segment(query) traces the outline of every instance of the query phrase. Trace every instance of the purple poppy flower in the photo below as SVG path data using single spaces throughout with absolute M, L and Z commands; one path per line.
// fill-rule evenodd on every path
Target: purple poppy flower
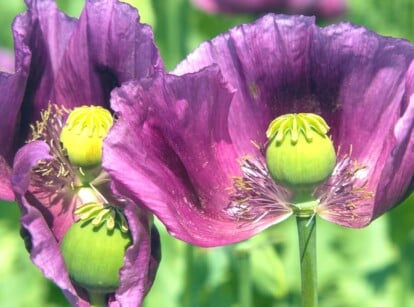
M 339 16 L 345 12 L 346 8 L 346 0 L 287 0 L 289 1 L 281 0 L 193 0 L 194 4 L 203 10 L 210 12 L 226 12 L 230 13 L 241 12 L 267 12 L 272 11 L 285 12 L 293 14 L 309 14 L 330 18 Z
M 192 53 L 173 71 L 177 76 L 170 75 L 139 83 L 129 83 L 113 92 L 113 106 L 119 117 L 107 139 L 105 167 L 112 176 L 118 189 L 135 201 L 141 201 L 157 215 L 174 237 L 202 246 L 216 246 L 244 240 L 293 214 L 295 209 L 290 203 L 291 191 L 276 184 L 271 178 L 267 169 L 262 149 L 266 142 L 266 129 L 274 118 L 287 113 L 315 113 L 321 115 L 331 128 L 330 132 L 338 157 L 336 166 L 330 178 L 315 189 L 314 194 L 318 202 L 313 212 L 335 223 L 351 227 L 362 227 L 394 206 L 403 196 L 413 178 L 414 168 L 413 134 L 414 98 L 409 99 L 414 91 L 414 46 L 407 41 L 380 36 L 362 27 L 344 23 L 321 28 L 315 25 L 314 18 L 268 14 L 254 23 L 237 27 L 203 44 Z M 152 103 L 157 104 L 156 115 Z M 122 157 L 122 162 L 116 163 L 118 157 Z M 141 101 L 139 106 L 133 101 Z
M 105 1 L 87 1 L 79 19 L 70 18 L 58 10 L 55 2 L 51 0 L 27 0 L 28 11 L 16 18 L 13 25 L 16 64 L 14 73 L 0 73 L 0 87 L 2 94 L 0 101 L 0 111 L 3 116 L 0 126 L 0 198 L 7 201 L 17 198 L 22 210 L 21 222 L 25 239 L 33 261 L 45 275 L 58 285 L 72 304 L 82 306 L 89 305 L 87 293 L 70 279 L 60 249 L 62 238 L 75 221 L 74 211 L 77 205 L 84 204 L 90 195 L 104 195 L 118 209 L 101 211 L 105 213 L 122 212 L 122 217 L 127 220 L 129 234 L 132 244 L 126 251 L 124 265 L 120 272 L 120 283 L 115 293 L 108 296 L 109 306 L 139 306 L 153 282 L 160 258 L 158 234 L 152 224 L 152 216 L 144 208 L 117 194 L 110 187 L 110 179 L 103 170 L 96 180 L 101 180 L 103 184 L 85 189 L 78 183 L 80 168 L 75 167 L 65 156 L 59 136 L 70 110 L 83 105 L 94 105 L 109 109 L 109 97 L 111 90 L 127 80 L 146 77 L 158 71 L 164 70 L 150 27 L 139 23 L 137 11 L 130 6 L 115 0 Z M 112 221 L 111 216 L 103 216 L 103 221 Z

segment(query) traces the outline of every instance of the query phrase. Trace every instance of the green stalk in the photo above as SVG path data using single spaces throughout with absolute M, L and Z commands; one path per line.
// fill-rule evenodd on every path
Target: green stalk
M 90 291 L 88 291 L 89 298 L 90 304 L 91 307 L 104 307 L 108 306 L 107 303 L 106 293 L 101 293 Z
M 239 288 L 238 290 L 239 304 L 240 307 L 252 307 L 252 293 L 251 278 L 250 255 L 248 251 L 242 251 L 237 254 L 239 273 L 239 280 L 238 284 Z
M 318 307 L 317 282 L 317 270 L 316 247 L 316 221 L 315 217 L 306 217 L 296 216 L 299 240 L 300 261 L 301 271 L 302 297 L 302 307 Z

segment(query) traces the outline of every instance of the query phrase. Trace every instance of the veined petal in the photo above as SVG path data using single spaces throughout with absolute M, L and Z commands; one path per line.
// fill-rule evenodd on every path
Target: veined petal
M 149 215 L 145 215 L 141 209 L 135 204 L 129 203 L 126 207 L 124 212 L 128 220 L 128 224 L 131 232 L 133 244 L 127 251 L 125 257 L 125 263 L 120 272 L 120 285 L 115 294 L 116 301 L 123 306 L 140 306 L 145 296 L 150 289 L 155 278 L 159 263 L 161 259 L 161 251 L 159 235 L 155 225 L 151 227 L 152 219 Z
M 414 94 L 412 94 L 409 104 L 396 123 L 392 132 L 394 137 L 394 144 L 384 164 L 378 183 L 374 209 L 373 214 L 374 219 L 390 209 L 402 199 L 404 193 L 410 185 L 413 189 L 414 177 L 414 117 Z
M 8 164 L 1 155 L 0 158 L 0 200 L 11 201 L 15 199 L 11 184 L 10 177 L 11 179 L 11 170 Z
M 342 23 L 322 28 L 316 26 L 310 17 L 272 15 L 268 14 L 254 23 L 238 27 L 203 44 L 178 65 L 173 73 L 179 74 L 196 71 L 207 65 L 218 64 L 226 81 L 235 88 L 236 92 L 229 111 L 229 133 L 236 151 L 241 156 L 252 154 L 249 144 L 252 140 L 263 146 L 265 132 L 270 120 L 282 114 L 308 112 L 319 114 L 328 122 L 335 146 L 342 153 L 351 152 L 351 158 L 366 168 L 359 172 L 357 186 L 365 186 L 367 190 L 375 195 L 364 209 L 364 221 L 337 221 L 338 223 L 353 227 L 361 227 L 391 207 L 403 196 L 413 176 L 411 141 L 412 135 L 412 106 L 408 101 L 413 92 L 413 81 L 411 63 L 414 57 L 414 46 L 405 40 L 383 37 L 364 28 L 348 23 Z M 368 210 L 370 218 L 365 217 Z
M 14 56 L 11 51 L 10 51 L 6 49 L 0 48 L 0 72 L 6 72 L 10 73 L 14 72 Z
M 23 88 L 25 87 L 28 74 L 30 59 L 30 54 L 22 50 L 20 56 L 19 65 L 16 66 L 17 70 L 13 75 L 5 72 L 0 72 L 0 91 L 2 95 L 0 99 L 0 114 L 2 114 L 2 119 L 0 122 L 0 159 L 3 159 L 11 167 L 16 141 L 19 138 L 18 131 L 19 114 L 24 94 Z
M 15 192 L 22 196 L 28 189 L 30 182 L 30 174 L 32 169 L 42 160 L 46 161 L 52 158 L 49 152 L 49 146 L 45 142 L 41 141 L 35 141 L 25 146 L 16 154 L 15 161 L 13 167 L 13 177 L 12 181 Z
M 154 42 L 153 34 L 149 26 L 139 23 L 139 16 L 136 9 L 127 4 L 116 0 L 102 1 L 92 1 L 88 0 L 85 5 L 84 9 L 70 39 L 56 77 L 56 100 L 68 106 L 76 106 L 80 104 L 96 104 L 108 107 L 110 91 L 125 81 L 142 78 L 152 74 L 157 70 L 163 70 L 163 65 Z
M 115 0 L 105 1 L 101 0 L 97 1 L 87 0 L 79 20 L 67 16 L 58 10 L 56 4 L 53 0 L 27 0 L 28 11 L 16 18 L 13 27 L 14 37 L 19 41 L 16 45 L 16 68 L 20 67 L 22 50 L 26 50 L 31 54 L 30 69 L 30 75 L 26 76 L 28 84 L 22 85 L 25 89 L 21 112 L 23 125 L 22 138 L 26 138 L 28 130 L 26 123 L 33 122 L 39 118 L 41 110 L 45 110 L 50 102 L 71 107 L 88 104 L 99 105 L 109 107 L 109 97 L 110 91 L 124 81 L 147 76 L 155 71 L 164 69 L 157 49 L 154 44 L 152 30 L 146 25 L 140 24 L 137 11 L 129 5 Z M 20 103 L 19 97 L 15 97 L 15 101 Z
M 213 67 L 200 72 L 179 77 L 173 76 L 159 77 L 138 83 L 134 82 L 126 84 L 114 92 L 112 99 L 112 106 L 118 118 L 105 141 L 103 157 L 103 166 L 110 174 L 119 193 L 130 198 L 135 202 L 142 202 L 164 222 L 171 234 L 185 241 L 204 246 L 228 244 L 245 239 L 274 223 L 275 220 L 267 217 L 255 223 L 237 223 L 223 210 L 229 203 L 229 191 L 232 187 L 232 175 L 241 174 L 227 129 L 227 112 L 232 96 L 232 91 L 223 82 L 217 69 Z
M 406 104 L 412 92 L 412 82 L 407 78 L 408 68 L 414 57 L 414 46 L 407 41 L 382 37 L 364 28 L 347 23 L 342 23 L 321 29 L 315 36 L 312 53 L 314 94 L 315 98 L 330 108 L 323 114 L 331 128 L 332 137 L 336 146 L 347 152 L 352 150 L 352 158 L 365 167 L 365 170 L 360 172 L 360 182 L 366 182 L 366 189 L 375 195 L 368 204 L 371 215 L 371 220 L 397 204 L 412 178 L 414 161 L 403 157 L 412 154 L 407 146 L 407 137 L 412 134 L 412 128 L 404 124 L 404 136 L 396 137 L 398 122 L 407 122 L 407 118 L 412 117 L 412 111 Z M 356 221 L 353 227 L 361 227 L 367 224 Z M 325 67 L 336 67 L 330 70 Z
M 266 141 L 265 131 L 271 121 L 279 115 L 286 113 L 305 112 L 315 112 L 315 108 L 320 108 L 312 102 L 308 96 L 310 79 L 309 62 L 310 43 L 314 29 L 314 19 L 310 17 L 298 16 L 278 16 L 270 14 L 253 23 L 236 27 L 208 42 L 202 44 L 181 63 L 176 68 L 172 73 L 179 74 L 196 71 L 203 67 L 213 64 L 218 64 L 226 81 L 236 89 L 235 96 L 232 102 L 229 115 L 229 130 L 234 145 L 240 156 L 257 153 L 251 143 L 252 141 L 263 145 Z
M 76 291 L 73 286 L 66 271 L 65 266 L 60 250 L 58 242 L 50 226 L 50 212 L 49 217 L 45 216 L 45 209 L 41 206 L 29 190 L 30 186 L 30 175 L 32 168 L 42 160 L 48 160 L 51 158 L 48 145 L 41 141 L 36 141 L 25 146 L 17 153 L 13 170 L 12 180 L 17 199 L 21 206 L 22 215 L 21 222 L 23 229 L 22 234 L 25 240 L 26 246 L 31 255 L 32 260 L 42 271 L 45 276 L 53 280 L 63 291 L 65 295 L 71 303 L 77 302 L 76 295 Z
M 58 10 L 56 3 L 52 0 L 27 0 L 28 11 L 16 17 L 13 26 L 13 31 L 14 37 L 18 39 L 18 43 L 15 48 L 16 58 L 16 67 L 18 68 L 20 64 L 19 55 L 24 49 L 31 53 L 30 66 L 30 73 L 25 85 L 24 100 L 22 104 L 22 123 L 33 122 L 40 118 L 40 111 L 46 108 L 49 102 L 55 102 L 54 89 L 55 78 L 58 71 L 69 40 L 76 25 L 76 19 L 67 16 Z

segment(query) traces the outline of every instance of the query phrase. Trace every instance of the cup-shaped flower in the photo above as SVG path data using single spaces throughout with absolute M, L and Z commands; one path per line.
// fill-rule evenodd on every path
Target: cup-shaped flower
M 201 9 L 209 12 L 242 13 L 278 12 L 280 13 L 284 12 L 294 14 L 310 14 L 328 18 L 337 17 L 344 13 L 346 9 L 346 0 L 192 0 L 194 4 Z
M 142 78 L 164 69 L 150 28 L 140 23 L 137 11 L 129 5 L 116 0 L 102 1 L 87 0 L 79 19 L 69 17 L 57 9 L 56 3 L 51 0 L 27 0 L 28 11 L 16 18 L 13 25 L 15 44 L 15 73 L 0 73 L 0 110 L 3 118 L 0 122 L 0 198 L 9 200 L 18 199 L 22 212 L 21 223 L 27 247 L 33 261 L 45 275 L 59 286 L 72 304 L 82 306 L 88 305 L 88 296 L 83 288 L 73 282 L 65 264 L 60 245 L 65 233 L 83 217 L 76 214 L 76 210 L 90 202 L 97 202 L 105 207 L 100 210 L 103 217 L 112 212 L 119 211 L 128 224 L 128 235 L 132 243 L 127 247 L 122 267 L 119 274 L 119 287 L 106 297 L 110 306 L 139 306 L 152 285 L 159 260 L 159 242 L 156 230 L 152 225 L 152 215 L 139 204 L 132 202 L 111 187 L 111 179 L 101 165 L 101 145 L 113 118 L 109 102 L 110 92 L 124 81 Z M 93 146 L 95 155 L 92 165 L 78 165 L 77 158 L 74 164 L 68 152 L 72 153 L 74 148 L 85 149 L 90 143 L 88 138 L 78 141 L 72 139 L 62 147 L 60 135 L 70 112 L 84 105 L 94 105 L 107 110 L 107 115 L 102 126 L 96 126 L 97 121 L 85 121 L 79 132 L 84 136 L 98 127 L 106 126 L 104 133 L 100 130 Z M 93 129 L 88 125 L 95 125 Z
M 130 83 L 113 92 L 113 106 L 119 117 L 107 138 L 104 164 L 118 188 L 135 201 L 141 201 L 159 217 L 171 234 L 185 241 L 204 246 L 222 245 L 246 239 L 266 228 L 296 213 L 297 207 L 292 202 L 292 191 L 272 180 L 265 162 L 264 150 L 267 143 L 266 132 L 270 123 L 279 116 L 290 113 L 311 113 L 320 115 L 330 128 L 329 134 L 337 154 L 336 164 L 330 177 L 312 190 L 315 205 L 311 208 L 311 213 L 338 224 L 351 227 L 363 227 L 394 206 L 403 198 L 413 178 L 414 168 L 413 136 L 414 98 L 409 99 L 414 91 L 414 46 L 407 41 L 380 36 L 364 28 L 348 23 L 342 23 L 322 28 L 315 25 L 313 17 L 287 16 L 269 14 L 253 23 L 237 27 L 203 44 L 187 57 L 173 72 L 177 75 L 139 83 Z M 119 156 L 123 156 L 122 163 L 114 163 Z M 156 115 L 152 103 L 158 105 Z M 133 101 L 140 101 L 140 106 L 134 105 Z

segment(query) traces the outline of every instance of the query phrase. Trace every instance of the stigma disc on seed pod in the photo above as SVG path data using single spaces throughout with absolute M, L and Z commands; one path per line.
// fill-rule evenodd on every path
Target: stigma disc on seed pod
M 69 159 L 73 165 L 84 167 L 92 167 L 100 164 L 102 159 L 102 151 L 103 141 L 112 125 L 113 125 L 113 119 L 111 113 L 107 110 L 99 106 L 82 106 L 74 109 L 69 115 L 60 135 L 60 140 L 67 152 Z
M 331 174 L 336 164 L 336 153 L 332 141 L 328 135 L 329 127 L 322 117 L 312 113 L 299 113 L 297 114 L 286 114 L 276 118 L 270 124 L 266 134 L 269 140 L 266 150 L 266 159 L 269 172 L 272 178 L 279 184 L 295 191 L 302 190 L 308 190 L 325 181 Z

